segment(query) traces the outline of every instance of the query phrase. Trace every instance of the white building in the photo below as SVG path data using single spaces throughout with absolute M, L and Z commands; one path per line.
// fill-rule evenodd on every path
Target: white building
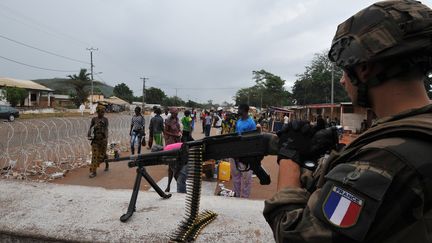
M 13 87 L 22 88 L 28 91 L 28 95 L 24 101 L 24 106 L 31 107 L 52 107 L 53 100 L 53 90 L 49 88 L 37 83 L 30 80 L 22 80 L 10 78 L 0 77 L 0 90 L 4 93 L 6 87 Z M 6 98 L 1 94 L 0 103 L 7 103 Z

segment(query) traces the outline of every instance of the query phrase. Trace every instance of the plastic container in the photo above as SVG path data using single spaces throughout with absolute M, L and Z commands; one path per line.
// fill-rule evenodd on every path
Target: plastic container
M 218 168 L 218 179 L 224 181 L 229 181 L 230 179 L 230 163 L 226 161 L 220 161 Z

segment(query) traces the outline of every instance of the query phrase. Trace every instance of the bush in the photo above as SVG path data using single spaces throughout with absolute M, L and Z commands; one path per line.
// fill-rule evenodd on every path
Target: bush
M 7 101 L 14 107 L 18 104 L 23 104 L 25 99 L 27 96 L 27 92 L 25 89 L 16 87 L 6 87 L 5 90 L 6 95 L 5 96 Z

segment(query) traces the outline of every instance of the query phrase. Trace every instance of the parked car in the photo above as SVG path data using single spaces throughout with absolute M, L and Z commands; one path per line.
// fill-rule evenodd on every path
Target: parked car
M 19 111 L 16 109 L 12 107 L 1 105 L 0 106 L 0 119 L 7 119 L 12 122 L 13 121 L 17 118 L 19 117 Z

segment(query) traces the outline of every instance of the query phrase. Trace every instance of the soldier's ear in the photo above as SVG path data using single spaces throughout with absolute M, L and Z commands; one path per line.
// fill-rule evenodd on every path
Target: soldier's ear
M 364 63 L 360 64 L 355 67 L 355 71 L 357 75 L 361 82 L 365 82 L 371 78 L 376 76 L 379 72 L 381 69 L 381 67 L 377 64 L 367 63 Z

